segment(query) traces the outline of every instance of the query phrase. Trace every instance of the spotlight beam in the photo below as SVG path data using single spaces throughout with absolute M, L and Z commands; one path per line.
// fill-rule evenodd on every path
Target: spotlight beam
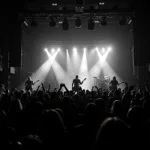
M 66 61 L 67 65 L 66 63 L 67 67 L 67 72 L 71 77 L 73 74 L 73 67 L 70 57 L 68 50 L 66 51 L 67 57 L 67 63 Z M 72 77 L 72 79 L 73 79 L 73 78 Z
M 65 83 L 67 87 L 67 88 L 71 89 L 71 81 L 72 81 L 68 73 L 67 74 L 57 61 L 54 61 L 52 65 L 52 67 L 56 76 L 56 77 L 58 84 L 63 83 Z
M 102 57 L 102 60 L 100 61 L 104 62 L 106 59 L 109 53 L 109 51 L 108 49 Z
M 47 76 L 52 66 L 53 62 L 54 62 L 56 57 L 58 53 L 58 51 L 57 51 L 52 55 L 50 54 L 47 48 L 45 48 L 45 52 L 46 52 L 49 58 L 45 63 L 44 63 L 35 71 L 31 77 L 33 80 L 34 81 L 39 80 L 41 80 L 39 81 L 44 83 Z M 24 83 L 25 81 L 18 86 L 19 89 L 23 89 L 24 87 Z M 35 90 L 39 84 L 35 84 L 34 87 Z
M 105 61 L 110 51 L 109 49 L 106 51 L 104 55 L 101 54 L 98 49 L 96 49 L 98 56 L 102 64 L 104 61 Z
M 85 78 L 89 78 L 88 68 L 87 59 L 86 52 L 86 48 L 84 48 L 83 56 L 82 59 L 79 72 L 79 76 L 81 79 Z M 82 86 L 82 88 L 86 89 L 90 89 L 90 83 L 88 81 L 90 80 L 87 80 Z
M 49 49 L 45 48 L 45 51 L 49 58 L 51 57 L 51 55 L 48 50 Z

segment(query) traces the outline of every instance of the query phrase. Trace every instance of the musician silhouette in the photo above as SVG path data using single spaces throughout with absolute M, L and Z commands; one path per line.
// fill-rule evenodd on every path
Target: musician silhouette
M 77 92 L 77 93 L 82 90 L 81 86 L 79 85 L 83 84 L 83 83 L 86 79 L 86 78 L 81 82 L 77 74 L 76 77 L 73 81 L 72 84 L 72 90 L 73 92 Z
M 119 84 L 115 76 L 114 76 L 112 80 L 110 82 L 110 90 L 114 91 L 117 90 L 117 87 Z
M 33 91 L 32 84 L 33 86 L 33 82 L 31 78 L 32 77 L 28 77 L 26 81 L 25 82 L 25 90 L 27 91 L 31 91 L 32 92 Z

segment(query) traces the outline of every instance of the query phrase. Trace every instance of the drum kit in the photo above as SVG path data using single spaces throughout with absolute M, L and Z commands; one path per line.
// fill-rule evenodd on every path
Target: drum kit
M 93 76 L 94 80 L 94 86 L 96 86 L 100 88 L 108 88 L 111 80 L 109 76 L 104 76 L 104 78 L 94 77 Z

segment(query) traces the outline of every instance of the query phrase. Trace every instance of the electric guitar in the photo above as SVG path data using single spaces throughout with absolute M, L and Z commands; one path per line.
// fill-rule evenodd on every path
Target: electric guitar
M 111 84 L 109 88 L 111 91 L 115 91 L 117 88 L 117 86 L 121 84 L 126 82 L 121 82 L 119 83 L 118 84 L 118 85 L 117 84 L 113 85 Z
M 87 78 L 85 78 L 80 84 L 79 86 L 79 84 L 76 84 L 72 89 L 72 91 L 77 91 L 81 90 L 81 86 L 80 85 L 82 85 L 83 83 Z
M 30 90 L 31 88 L 32 90 L 32 86 L 36 83 L 40 81 L 41 80 L 38 80 L 32 83 L 31 81 L 31 83 L 27 83 L 25 86 L 26 91 Z

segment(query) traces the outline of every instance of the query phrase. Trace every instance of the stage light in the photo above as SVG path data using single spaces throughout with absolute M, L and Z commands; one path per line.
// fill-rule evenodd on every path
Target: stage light
M 81 24 L 82 24 L 80 17 L 77 17 L 77 20 L 76 18 L 75 23 L 77 28 L 81 28 Z
M 68 30 L 69 28 L 69 24 L 67 18 L 65 17 L 62 24 L 63 30 Z
M 105 48 L 102 48 L 102 53 L 105 53 Z
M 99 50 L 97 46 L 95 49 L 97 52 Z
M 128 18 L 127 23 L 130 24 L 132 23 L 132 18 Z
M 106 49 L 102 57 L 101 61 L 102 65 L 105 61 L 111 49 L 111 47 L 109 47 L 106 52 Z
M 68 49 L 66 49 L 66 56 L 67 58 L 66 63 L 67 67 L 66 65 L 67 71 L 67 73 L 70 77 L 72 81 L 74 79 L 70 76 L 74 73 L 74 68 L 70 57 Z M 66 81 L 68 82 L 66 83 L 71 82 L 69 83 L 68 88 L 71 88 L 71 84 L 70 83 L 73 81 L 69 82 L 71 81 Z M 65 76 L 65 78 L 66 78 L 66 77 Z
M 112 47 L 108 47 L 108 50 L 109 52 L 112 51 Z
M 99 2 L 99 5 L 105 5 L 105 2 Z
M 88 49 L 84 48 L 82 49 L 85 51 Z
M 23 20 L 25 21 L 23 22 L 27 28 L 29 25 L 27 20 Z
M 77 51 L 77 48 L 75 47 L 74 46 L 73 51 Z
M 56 51 L 55 50 L 53 47 L 51 50 L 51 54 L 52 54 Z
M 73 48 L 73 55 L 75 60 L 77 60 L 77 54 L 78 56 L 77 49 L 78 48 Z
M 103 16 L 101 22 L 101 26 L 106 26 L 107 24 L 106 16 Z
M 46 48 L 44 48 L 44 51 L 47 52 L 49 50 Z
M 88 69 L 88 65 L 86 51 L 88 49 L 84 48 L 84 50 L 82 58 L 80 65 L 80 67 L 79 74 L 80 78 L 86 78 L 84 77 L 89 78 L 88 74 L 89 76 Z M 90 85 L 88 81 L 84 82 L 84 84 L 82 86 L 83 89 L 90 89 Z
M 57 48 L 58 53 L 61 49 L 59 48 Z
M 46 47 L 45 49 L 44 49 L 50 59 L 51 55 Z
M 50 17 L 50 21 L 49 24 L 51 27 L 55 27 L 56 26 L 56 22 L 54 18 L 55 17 Z
M 95 25 L 94 21 L 91 16 L 90 19 L 88 21 L 88 28 L 89 30 L 93 30 Z
M 59 4 L 55 3 L 52 3 L 52 6 L 57 6 Z

